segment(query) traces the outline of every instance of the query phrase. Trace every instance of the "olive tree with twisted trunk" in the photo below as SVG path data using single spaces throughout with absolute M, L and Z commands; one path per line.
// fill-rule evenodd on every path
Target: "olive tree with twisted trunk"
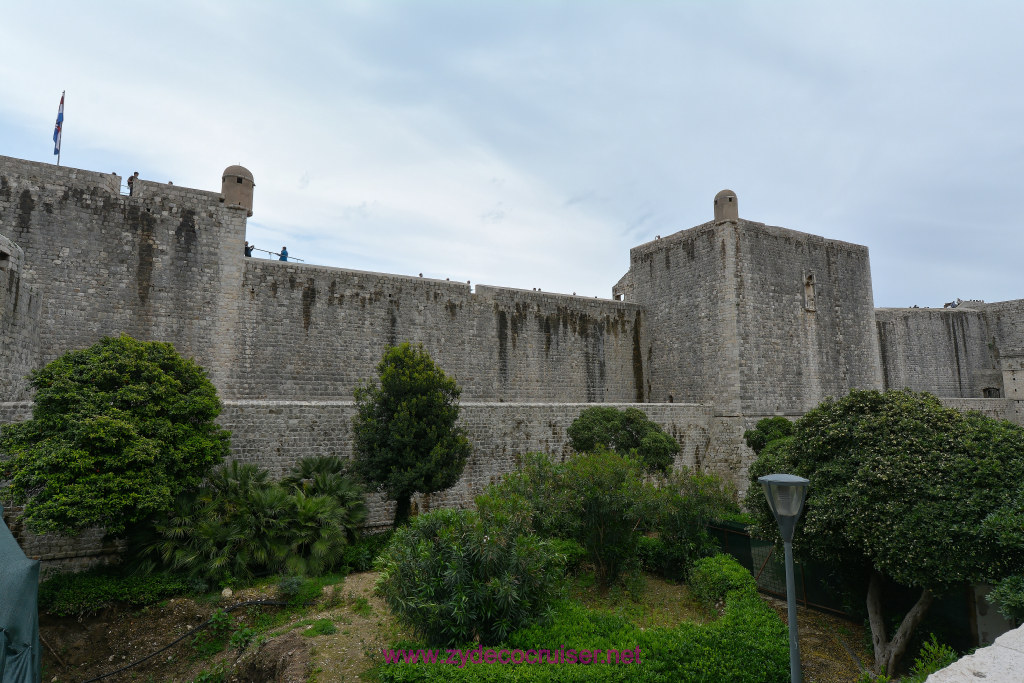
M 762 532 L 774 538 L 778 532 L 756 477 L 778 471 L 810 479 L 804 515 L 793 542 L 795 554 L 831 567 L 866 586 L 866 603 L 874 647 L 876 673 L 894 674 L 914 632 L 937 594 L 966 583 L 999 580 L 1021 565 L 1021 549 L 1011 547 L 986 521 L 1009 505 L 1024 473 L 1024 428 L 975 413 L 963 413 L 944 407 L 935 396 L 907 391 L 855 391 L 840 400 L 828 399 L 796 422 L 794 433 L 762 444 L 753 433 L 746 436 L 762 449 L 748 472 L 752 483 L 746 501 Z M 882 607 L 885 579 L 920 590 L 919 597 L 892 634 L 887 633 Z

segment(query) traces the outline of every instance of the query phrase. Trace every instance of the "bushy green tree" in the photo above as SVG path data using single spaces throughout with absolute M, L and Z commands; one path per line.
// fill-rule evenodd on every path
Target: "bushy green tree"
M 744 441 L 758 455 L 770 442 L 793 435 L 795 425 L 785 417 L 776 416 L 760 419 L 754 429 L 744 432 Z
M 640 527 L 653 511 L 651 503 L 655 500 L 656 491 L 652 485 L 643 481 L 639 463 L 606 449 L 573 457 L 565 465 L 565 480 L 570 486 L 572 509 L 579 522 L 574 528 L 574 536 L 587 551 L 594 566 L 600 589 L 607 590 L 636 556 Z
M 975 413 L 964 414 L 945 407 L 932 395 L 907 391 L 855 391 L 840 400 L 828 399 L 796 422 L 794 434 L 766 444 L 751 469 L 747 505 L 757 519 L 763 533 L 774 535 L 778 532 L 755 478 L 773 472 L 792 473 L 810 479 L 804 516 L 794 539 L 794 551 L 863 582 L 867 590 L 867 607 L 874 646 L 876 670 L 894 673 L 913 633 L 936 594 L 966 582 L 992 581 L 1020 569 L 1021 554 L 990 528 L 990 519 L 1006 509 L 1024 476 L 1024 428 Z M 920 596 L 890 638 L 882 612 L 884 579 L 920 589 Z
M 577 417 L 567 430 L 571 447 L 579 453 L 590 452 L 602 446 L 622 455 L 627 455 L 639 460 L 648 471 L 666 473 L 670 470 L 675 456 L 681 450 L 678 442 L 658 425 L 650 420 L 644 412 L 637 408 L 618 409 L 610 406 L 595 406 L 586 409 Z
M 377 368 L 380 384 L 363 384 L 355 389 L 357 412 L 353 419 L 354 443 L 354 470 L 368 482 L 379 487 L 389 498 L 397 502 L 394 523 L 397 528 L 409 519 L 412 494 L 437 492 L 453 486 L 460 477 L 471 449 L 464 430 L 456 425 L 459 412 L 458 398 L 461 392 L 456 383 L 436 365 L 422 346 L 404 343 L 387 350 Z
M 528 532 L 525 522 L 530 513 L 524 503 L 515 512 L 508 506 L 501 506 L 483 519 L 474 511 L 443 509 L 417 516 L 411 523 L 397 530 L 376 565 L 381 573 L 376 588 L 398 619 L 413 627 L 431 646 L 460 646 L 477 638 L 484 643 L 499 643 L 517 629 L 543 618 L 563 579 L 559 559 L 549 543 Z
M 99 525 L 116 535 L 150 514 L 168 509 L 178 494 L 198 486 L 208 472 L 228 454 L 230 434 L 214 422 L 221 408 L 214 386 L 196 362 L 181 357 L 169 343 L 141 342 L 124 335 L 117 338 L 105 338 L 85 350 L 68 352 L 32 374 L 30 380 L 36 392 L 32 419 L 3 427 L 0 442 L 0 479 L 10 479 L 5 494 L 15 502 L 25 504 L 24 520 L 33 531 L 72 534 Z

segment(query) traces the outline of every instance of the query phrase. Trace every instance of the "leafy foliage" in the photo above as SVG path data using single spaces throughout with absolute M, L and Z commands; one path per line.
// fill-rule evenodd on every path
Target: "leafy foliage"
M 738 683 L 783 683 L 788 680 L 788 642 L 785 624 L 756 594 L 734 592 L 726 600 L 725 614 L 718 620 L 708 624 L 685 622 L 672 629 L 660 627 L 643 631 L 619 616 L 569 603 L 559 603 L 552 621 L 519 630 L 503 642 L 481 641 L 476 661 L 483 659 L 487 650 L 496 650 L 495 655 L 515 658 L 513 651 L 522 650 L 524 659 L 546 662 L 542 667 L 531 664 L 491 666 L 443 666 L 435 664 L 402 663 L 386 665 L 379 670 L 380 680 L 386 683 L 417 681 L 493 682 L 509 680 L 532 682 L 569 682 L 584 683 L 622 681 L 652 683 L 726 681 Z M 629 658 L 607 665 L 604 658 L 610 650 L 615 658 L 631 650 Z M 560 649 L 552 651 L 536 649 L 549 644 Z M 639 647 L 639 662 L 634 656 Z
M 637 408 L 618 409 L 610 406 L 596 406 L 585 409 L 567 429 L 571 447 L 579 453 L 591 452 L 603 448 L 609 449 L 621 455 L 628 455 L 641 462 L 647 471 L 667 473 L 670 469 L 675 456 L 681 450 L 678 442 L 648 418 L 644 412 Z
M 1024 475 L 1024 428 L 946 408 L 933 396 L 905 391 L 857 391 L 838 401 L 827 400 L 798 421 L 792 442 L 780 441 L 765 451 L 749 470 L 752 483 L 769 468 L 810 478 L 804 518 L 793 541 L 796 550 L 830 566 L 873 569 L 903 585 L 943 589 L 962 582 L 981 581 L 1006 568 L 1002 544 L 993 533 L 981 533 L 986 517 L 1001 509 Z M 756 513 L 762 532 L 775 535 L 776 529 L 759 486 L 750 486 L 747 507 Z
M 477 508 L 499 506 L 521 498 L 532 511 L 527 523 L 533 531 L 546 538 L 573 539 L 586 548 L 587 555 L 597 569 L 605 587 L 616 579 L 622 570 L 638 560 L 644 568 L 670 578 L 683 579 L 692 560 L 716 551 L 717 545 L 705 530 L 710 520 L 738 513 L 735 494 L 716 477 L 684 470 L 663 479 L 660 487 L 643 482 L 641 466 L 630 458 L 604 450 L 593 454 L 578 454 L 565 463 L 555 463 L 549 455 L 534 453 L 521 456 L 518 470 L 508 474 L 477 498 Z
M 1010 423 L 946 408 L 933 396 L 906 391 L 855 391 L 840 400 L 827 400 L 797 421 L 793 435 L 768 442 L 749 471 L 751 483 L 746 503 L 764 534 L 774 537 L 778 532 L 755 478 L 773 471 L 800 475 L 810 480 L 804 518 L 794 538 L 794 551 L 866 584 L 878 585 L 882 576 L 903 585 L 921 588 L 924 609 L 931 595 L 959 584 L 1001 578 L 1022 568 L 1022 541 L 1009 542 L 997 518 L 1012 519 L 1007 507 L 1014 501 L 1024 470 L 1024 429 Z M 875 630 L 876 654 L 889 658 L 888 670 L 892 672 L 899 655 L 894 649 L 885 654 L 886 635 Z M 913 609 L 905 624 L 911 633 L 919 616 Z M 896 633 L 903 644 L 909 639 L 907 633 Z
M 235 461 L 213 473 L 201 489 L 178 496 L 170 512 L 153 520 L 147 550 L 154 563 L 212 582 L 230 583 L 234 580 L 246 581 L 259 574 L 280 571 L 307 576 L 319 575 L 342 564 L 346 547 L 366 517 L 366 509 L 359 488 L 340 472 L 340 463 L 309 457 L 299 462 L 283 484 L 270 482 L 266 470 Z
M 752 430 L 747 430 L 743 436 L 746 443 L 756 454 L 760 454 L 764 447 L 773 441 L 793 435 L 794 427 L 792 422 L 784 417 L 775 416 L 761 419 Z
M 485 521 L 474 511 L 444 509 L 417 516 L 410 524 L 397 530 L 377 565 L 381 573 L 376 588 L 394 614 L 434 646 L 462 644 L 477 638 L 490 642 L 500 641 L 517 629 L 543 616 L 561 581 L 558 559 L 548 543 L 526 532 L 523 514 L 507 515 L 502 511 Z
M 461 475 L 471 449 L 464 430 L 456 425 L 459 412 L 458 399 L 462 390 L 432 360 L 422 346 L 404 343 L 387 350 L 377 368 L 379 384 L 364 384 L 355 389 L 357 412 L 353 419 L 355 471 L 367 481 L 380 487 L 389 498 L 397 501 L 395 527 L 409 519 L 411 494 L 441 491 L 454 485 Z
M 167 597 L 194 593 L 201 587 L 181 576 L 163 573 L 145 575 L 124 573 L 114 567 L 75 573 L 56 574 L 42 582 L 39 589 L 39 605 L 42 610 L 58 616 L 80 616 L 95 613 L 119 603 L 139 607 L 156 603 Z
M 756 583 L 750 572 L 730 555 L 718 554 L 695 561 L 691 570 L 688 585 L 695 596 L 707 603 L 713 604 L 726 598 L 731 591 L 738 591 L 754 595 L 758 594 Z
M 3 427 L 0 433 L 0 450 L 10 458 L 0 462 L 0 479 L 11 479 L 5 495 L 25 506 L 24 519 L 33 532 L 74 534 L 88 527 L 102 526 L 115 535 L 150 514 L 168 509 L 176 496 L 199 485 L 206 474 L 228 453 L 230 433 L 214 423 L 221 408 L 215 388 L 195 361 L 183 359 L 170 344 L 138 341 L 125 335 L 103 339 L 87 349 L 67 353 L 32 374 L 30 380 L 36 392 L 32 419 Z
M 649 511 L 645 529 L 657 534 L 657 544 L 648 543 L 648 551 L 642 560 L 646 569 L 664 577 L 684 581 L 692 563 L 697 559 L 718 552 L 718 543 L 707 533 L 707 526 L 711 521 L 739 514 L 739 507 L 735 500 L 735 491 L 715 475 L 684 470 L 672 473 L 663 487 L 647 490 L 652 499 L 648 505 Z
M 600 586 L 605 589 L 615 582 L 629 563 L 636 558 L 639 529 L 651 510 L 650 502 L 656 494 L 652 485 L 642 482 L 640 468 L 635 461 L 610 451 L 600 451 L 570 459 L 565 465 L 565 480 L 570 484 L 574 510 L 579 522 L 574 528 L 574 536 L 588 552 Z
M 997 606 L 998 610 L 1005 618 L 1018 622 L 1024 621 L 1024 575 L 1018 574 L 1013 574 L 999 581 L 986 597 L 988 601 Z
M 903 683 L 923 683 L 932 674 L 951 665 L 959 658 L 957 652 L 948 646 L 939 643 L 935 634 L 930 634 L 930 638 L 922 644 L 920 652 L 911 669 L 911 675 L 902 679 Z

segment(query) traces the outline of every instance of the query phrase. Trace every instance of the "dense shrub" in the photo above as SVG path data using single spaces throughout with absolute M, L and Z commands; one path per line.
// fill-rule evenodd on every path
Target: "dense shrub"
M 42 610 L 58 616 L 83 615 L 95 613 L 116 604 L 126 604 L 137 607 L 155 603 L 167 597 L 190 594 L 203 587 L 180 576 L 164 573 L 157 573 L 145 575 L 124 573 L 115 567 L 76 573 L 58 574 L 42 582 L 39 588 L 39 605 Z
M 667 473 L 670 469 L 675 456 L 681 450 L 678 442 L 637 408 L 618 409 L 610 406 L 596 406 L 585 409 L 567 430 L 571 447 L 579 453 L 587 453 L 602 449 L 609 449 L 621 455 L 628 455 L 640 462 L 647 471 Z
M 344 548 L 342 556 L 342 564 L 353 571 L 360 572 L 371 570 L 375 560 L 384 550 L 390 541 L 393 532 L 389 530 L 384 532 L 364 534 Z
M 590 454 L 580 454 L 561 464 L 553 462 L 550 456 L 536 453 L 522 456 L 518 470 L 506 475 L 476 500 L 480 510 L 512 504 L 515 499 L 525 501 L 530 511 L 525 523 L 540 536 L 575 540 L 585 547 L 603 585 L 612 583 L 623 569 L 636 562 L 646 570 L 677 580 L 684 579 L 693 560 L 717 551 L 717 544 L 705 531 L 710 520 L 740 514 L 734 493 L 715 476 L 682 470 L 660 480 L 660 486 L 644 483 L 639 465 L 630 458 L 606 451 Z M 640 538 L 643 533 L 655 538 L 645 541 Z
M 638 529 L 651 511 L 651 502 L 655 496 L 653 486 L 642 481 L 640 469 L 635 461 L 610 451 L 600 451 L 574 457 L 565 464 L 564 475 L 571 494 L 571 509 L 578 517 L 579 523 L 575 530 L 576 539 L 587 550 L 600 586 L 607 589 L 637 556 L 637 545 L 640 535 Z
M 688 584 L 692 592 L 697 598 L 712 604 L 724 599 L 733 591 L 756 595 L 757 591 L 756 583 L 749 571 L 730 555 L 720 554 L 703 558 L 694 563 Z
M 754 429 L 745 431 L 744 440 L 757 455 L 770 443 L 775 440 L 794 435 L 794 423 L 782 416 L 776 416 L 761 419 L 756 424 Z
M 375 566 L 381 571 L 376 588 L 395 615 L 434 647 L 466 643 L 477 637 L 486 642 L 498 642 L 515 630 L 543 616 L 562 581 L 558 558 L 547 542 L 527 533 L 521 519 L 514 516 L 493 517 L 486 523 L 473 511 L 444 509 L 417 516 L 408 525 L 397 530 Z
M 467 665 L 463 668 L 451 665 L 399 663 L 382 665 L 379 670 L 380 680 L 387 683 L 414 681 L 434 681 L 483 682 L 513 680 L 527 682 L 568 681 L 572 682 L 635 681 L 658 683 L 682 682 L 783 683 L 788 680 L 788 641 L 786 627 L 776 613 L 754 593 L 733 592 L 727 599 L 724 615 L 713 623 L 702 625 L 686 622 L 675 628 L 640 629 L 619 616 L 567 603 L 560 604 L 551 622 L 519 630 L 501 644 L 483 641 L 481 650 L 521 650 L 536 661 L 540 648 L 561 648 L 563 657 L 569 651 L 598 650 L 623 652 L 639 648 L 640 662 L 610 664 L 599 661 L 589 665 L 571 663 Z
M 214 583 L 227 583 L 277 571 L 306 576 L 320 575 L 344 564 L 346 546 L 365 519 L 366 511 L 359 488 L 350 482 L 338 471 L 319 471 L 307 477 L 301 475 L 312 470 L 334 468 L 337 464 L 308 458 L 299 463 L 283 485 L 269 481 L 267 472 L 252 465 L 243 465 L 235 461 L 213 473 L 201 489 L 178 496 L 170 512 L 153 520 L 146 545 L 149 561 L 146 567 L 162 566 Z
M 33 418 L 0 429 L 0 482 L 8 481 L 0 493 L 25 506 L 23 519 L 33 531 L 75 534 L 86 528 L 100 525 L 116 536 L 149 515 L 166 510 L 178 494 L 198 486 L 205 475 L 229 453 L 229 433 L 214 422 L 221 409 L 215 388 L 196 362 L 181 357 L 170 343 L 141 342 L 125 335 L 103 339 L 87 349 L 69 352 L 31 374 L 30 384 L 35 388 Z
M 652 498 L 649 515 L 645 525 L 646 530 L 657 533 L 659 544 L 647 542 L 641 558 L 642 565 L 646 570 L 674 580 L 684 580 L 694 560 L 718 552 L 718 543 L 706 532 L 709 521 L 740 513 L 734 498 L 734 493 L 715 475 L 682 471 L 671 474 L 665 486 L 648 491 Z
M 519 457 L 518 467 L 515 471 L 505 474 L 499 482 L 487 488 L 484 495 L 495 499 L 496 504 L 513 497 L 520 497 L 528 503 L 532 511 L 530 519 L 531 530 L 544 537 L 573 538 L 580 523 L 579 517 L 575 514 L 573 492 L 566 478 L 564 465 L 553 461 L 550 455 L 542 453 L 528 453 Z M 480 507 L 479 497 L 476 504 Z

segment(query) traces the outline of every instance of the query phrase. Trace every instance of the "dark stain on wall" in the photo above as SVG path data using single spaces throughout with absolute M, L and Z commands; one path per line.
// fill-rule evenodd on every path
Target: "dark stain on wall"
M 888 355 L 888 338 L 887 323 L 877 320 L 876 325 L 879 342 L 880 360 L 883 372 L 883 391 L 890 390 L 890 371 Z
M 271 282 L 271 292 L 272 294 L 276 299 L 278 291 L 278 286 L 276 280 L 275 280 Z
M 392 347 L 398 345 L 398 331 L 397 333 L 398 321 L 395 304 L 391 303 L 388 312 L 389 318 L 388 327 L 387 344 Z
M 506 311 L 498 310 L 497 315 L 498 358 L 499 370 L 499 378 L 502 384 L 508 383 L 508 351 L 507 347 L 508 329 L 508 321 Z
M 314 278 L 309 278 L 302 292 L 302 314 L 304 330 L 308 333 L 310 325 L 312 310 L 316 300 L 317 292 Z
M 558 324 L 557 317 L 552 315 L 542 317 L 540 321 L 545 337 L 545 356 L 549 356 L 550 352 L 552 335 L 552 318 L 554 318 L 554 327 L 557 329 Z
M 599 401 L 599 388 L 600 390 L 597 369 L 593 353 L 589 347 L 584 349 L 585 388 L 586 396 L 586 402 L 593 403 Z M 601 370 L 603 370 L 603 364 Z
M 695 256 L 695 247 L 693 239 L 686 239 L 680 246 L 682 250 L 686 253 L 688 260 L 694 260 Z
M 0 176 L 0 198 L 6 201 L 10 201 L 10 186 L 9 182 L 5 176 Z
M 343 297 L 340 299 L 337 298 L 337 284 L 336 280 L 332 279 L 329 285 L 328 290 L 328 298 L 327 302 L 328 306 L 332 305 L 336 303 L 343 303 Z
M 182 212 L 182 218 L 175 230 L 175 238 L 184 248 L 185 254 L 194 254 L 197 239 L 195 215 L 195 211 L 191 209 L 187 209 Z
M 12 320 L 17 319 L 18 301 L 20 293 L 20 279 L 14 269 L 9 270 L 8 293 L 10 294 L 13 288 L 12 305 Z
M 641 314 L 638 310 L 635 315 L 633 331 L 632 356 L 632 360 L 636 399 L 637 403 L 643 403 L 645 398 L 644 385 L 644 377 L 641 344 Z
M 18 212 L 17 213 L 17 222 L 19 233 L 23 235 L 29 232 L 31 224 L 31 219 L 35 206 L 30 190 L 26 188 L 20 195 Z
M 140 302 L 147 303 L 152 285 L 154 262 L 154 234 L 155 220 L 150 213 L 141 211 L 138 206 L 133 206 L 128 209 L 125 217 L 129 229 L 137 235 L 138 243 L 136 275 L 137 293 Z
M 453 321 L 456 317 L 458 307 L 456 303 L 449 299 L 447 302 L 446 306 L 449 316 Z

